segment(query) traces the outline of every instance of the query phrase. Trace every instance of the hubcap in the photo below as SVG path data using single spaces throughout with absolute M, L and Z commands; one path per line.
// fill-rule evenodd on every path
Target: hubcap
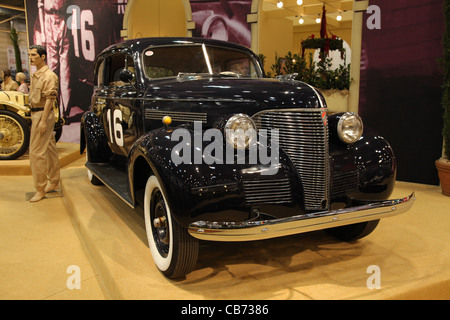
M 152 225 L 153 235 L 154 239 L 159 252 L 162 256 L 166 257 L 169 251 L 170 240 L 169 226 L 167 222 L 167 215 L 165 203 L 162 194 L 159 189 L 155 189 L 152 196 L 151 207 L 151 221 L 153 221 L 153 227 Z
M 15 119 L 8 117 L 0 117 L 0 153 L 3 155 L 9 155 L 14 153 L 20 148 L 23 143 L 24 138 L 24 134 L 22 129 L 19 123 Z

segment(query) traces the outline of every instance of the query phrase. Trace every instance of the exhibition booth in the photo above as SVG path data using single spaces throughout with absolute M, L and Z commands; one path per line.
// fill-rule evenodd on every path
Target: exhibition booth
M 0 299 L 63 300 L 187 300 L 337 300 L 450 299 L 450 198 L 442 193 L 435 161 L 443 155 L 441 88 L 444 76 L 440 63 L 445 22 L 441 1 L 412 1 L 294 0 L 150 0 L 67 1 L 59 8 L 51 1 L 10 1 L 0 13 L 25 18 L 25 29 L 18 34 L 29 44 L 45 44 L 48 52 L 47 64 L 59 76 L 59 114 L 62 126 L 57 145 L 61 174 L 60 187 L 35 203 L 28 202 L 35 192 L 28 153 L 0 161 L 0 215 L 2 254 L 0 261 Z M 168 134 L 191 125 L 216 129 L 212 133 L 236 127 L 280 130 L 279 157 L 272 158 L 279 142 L 272 131 L 271 161 L 276 161 L 276 174 L 264 174 L 267 163 L 238 163 L 228 171 L 228 161 L 219 162 L 215 144 L 193 146 L 214 151 L 213 162 L 206 162 L 205 150 L 198 163 L 185 167 L 173 159 L 174 144 Z M 205 70 L 168 73 L 158 56 L 159 47 L 176 71 L 182 56 L 170 56 L 170 49 L 191 48 L 190 37 L 209 39 L 193 54 L 190 65 L 198 66 L 206 59 Z M 348 226 L 348 216 L 360 225 L 378 219 L 378 212 L 370 219 L 358 212 L 387 206 L 377 227 L 345 241 L 334 238 L 328 228 Z M 181 251 L 172 237 L 195 237 L 196 260 L 185 274 L 171 260 L 178 259 L 173 248 Z M 1 104 L 8 112 L 0 114 L 0 144 L 13 135 L 1 122 L 15 107 L 25 124 L 31 122 L 28 101 L 8 98 Z M 299 233 L 287 231 L 279 237 L 247 235 L 243 242 L 232 237 L 258 226 L 264 234 L 278 223 L 310 228 Z M 215 71 L 235 51 L 240 54 L 235 61 L 249 59 L 248 65 Z M 314 151 L 303 151 L 312 145 L 303 123 L 305 117 L 314 122 Z M 21 70 L 14 62 L 13 72 L 35 73 L 31 65 Z M 302 207 L 302 215 L 276 214 Z M 303 221 L 315 218 L 328 227 L 318 227 Z M 189 232 L 185 234 L 176 230 L 184 218 Z M 209 241 L 222 232 L 231 241 Z M 214 213 L 228 217 L 218 222 L 210 220 Z M 158 126 L 154 133 L 146 135 L 143 128 Z M 249 209 L 248 220 L 240 218 L 244 207 Z M 311 199 L 321 187 L 324 191 L 314 203 Z M 183 210 L 192 212 L 188 218 L 176 216 Z M 408 202 L 403 214 L 393 213 Z M 245 139 L 243 150 L 253 150 Z M 181 308 L 179 314 L 198 312 Z M 123 176 L 115 168 L 124 165 Z M 154 177 L 156 187 L 148 191 Z M 169 40 L 140 40 L 149 37 Z M 153 246 L 161 253 L 156 259 Z

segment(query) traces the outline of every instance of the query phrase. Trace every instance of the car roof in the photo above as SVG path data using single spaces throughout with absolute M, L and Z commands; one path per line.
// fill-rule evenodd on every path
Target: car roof
M 142 51 L 151 46 L 176 45 L 199 44 L 213 45 L 225 47 L 232 49 L 236 49 L 246 51 L 250 53 L 254 53 L 250 49 L 244 46 L 237 44 L 229 42 L 218 40 L 202 38 L 190 37 L 149 37 L 147 38 L 139 38 L 127 40 L 110 46 L 103 50 L 100 55 L 113 50 L 129 49 L 133 51 Z

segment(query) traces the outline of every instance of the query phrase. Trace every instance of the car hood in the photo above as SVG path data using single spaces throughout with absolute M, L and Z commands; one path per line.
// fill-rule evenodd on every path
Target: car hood
M 238 103 L 242 106 L 243 104 L 252 105 L 255 112 L 266 109 L 303 108 L 326 108 L 326 103 L 323 97 L 316 89 L 311 86 L 299 81 L 272 79 L 255 79 L 193 76 L 184 78 L 175 78 L 153 81 L 146 90 L 145 97 L 147 101 L 198 102 L 206 103 L 211 102 L 225 104 L 233 104 Z

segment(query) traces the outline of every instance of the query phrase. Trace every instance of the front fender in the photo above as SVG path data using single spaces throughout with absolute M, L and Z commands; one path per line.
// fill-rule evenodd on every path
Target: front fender
M 357 143 L 353 144 L 351 148 L 355 156 L 355 161 L 359 176 L 359 192 L 352 197 L 359 200 L 385 200 L 389 198 L 393 191 L 396 179 L 397 165 L 396 159 L 393 150 L 388 142 L 381 136 L 368 132 Z
M 29 107 L 27 106 L 28 104 L 28 95 L 23 94 L 19 92 L 0 91 L 0 105 L 4 105 L 8 110 L 18 113 L 17 112 L 29 113 L 30 111 Z
M 388 199 L 394 189 L 397 167 L 395 155 L 389 143 L 382 137 L 369 128 L 365 128 L 362 137 L 356 142 L 352 144 L 347 144 L 339 140 L 337 132 L 337 124 L 342 113 L 338 113 L 329 117 L 330 147 L 331 164 L 333 175 L 332 185 L 336 186 L 332 193 L 336 196 L 345 194 L 349 198 L 354 200 L 371 201 L 379 201 Z M 347 190 L 340 190 L 339 186 L 343 185 L 344 183 L 348 184 Z
M 180 141 L 171 141 L 173 129 L 161 128 L 148 133 L 137 141 L 131 150 L 128 161 L 128 175 L 130 182 L 131 194 L 135 194 L 135 189 L 140 175 L 139 171 L 145 170 L 142 165 L 144 160 L 152 172 L 159 180 L 167 198 L 172 214 L 179 223 L 186 227 L 194 221 L 209 219 L 214 216 L 215 220 L 226 221 L 244 221 L 251 218 L 252 208 L 263 206 L 270 207 L 270 203 L 277 201 L 277 209 L 273 206 L 265 210 L 275 216 L 283 216 L 302 211 L 303 193 L 297 174 L 290 161 L 281 150 L 276 170 L 269 165 L 229 162 L 221 164 L 214 163 L 208 164 L 204 162 L 176 163 L 173 158 L 173 152 L 179 149 Z M 209 142 L 203 142 L 203 150 L 208 146 Z M 271 169 L 272 175 L 264 174 Z M 189 131 L 192 138 L 195 132 Z M 280 209 L 279 205 L 286 209 Z

